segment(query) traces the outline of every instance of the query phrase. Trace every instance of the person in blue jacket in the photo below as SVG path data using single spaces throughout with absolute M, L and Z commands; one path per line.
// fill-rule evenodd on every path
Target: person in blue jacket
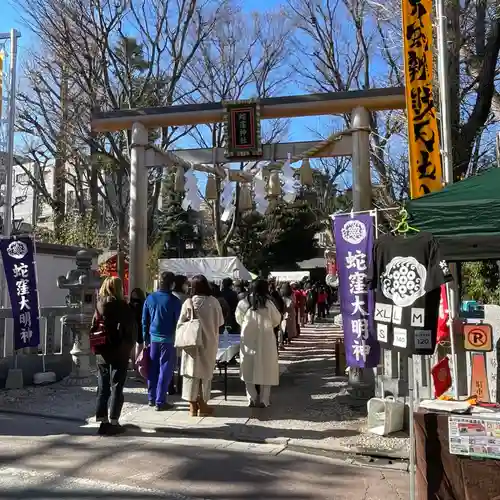
M 181 302 L 172 292 L 175 275 L 169 272 L 162 272 L 160 279 L 160 285 L 158 290 L 147 297 L 143 310 L 142 321 L 144 344 L 150 346 L 150 354 L 151 362 L 148 375 L 148 395 L 149 405 L 155 407 L 158 412 L 172 407 L 167 403 L 168 389 L 175 369 L 177 357 L 176 349 L 174 345 L 176 328 L 181 309 Z

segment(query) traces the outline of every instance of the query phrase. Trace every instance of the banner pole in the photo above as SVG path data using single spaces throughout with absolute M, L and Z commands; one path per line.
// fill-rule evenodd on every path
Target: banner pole
M 17 63 L 17 47 L 18 37 L 22 36 L 13 28 L 10 33 L 10 89 L 9 102 L 8 125 L 7 148 L 6 175 L 6 183 L 5 196 L 3 210 L 3 235 L 9 237 L 12 230 L 12 205 L 13 183 L 14 157 L 14 140 L 16 108 L 16 81 L 17 77 L 16 73 Z M 5 308 L 9 302 L 6 281 L 6 276 L 2 281 L 2 304 Z
M 454 181 L 453 173 L 452 150 L 451 122 L 448 78 L 448 51 L 447 30 L 444 0 L 437 0 L 436 5 L 437 31 L 437 46 L 438 76 L 440 99 L 440 104 L 439 109 L 441 116 L 442 148 L 443 175 L 445 185 L 451 185 Z M 459 302 L 455 288 L 447 282 L 446 287 L 448 303 L 449 327 L 453 373 L 454 396 L 457 401 L 459 397 L 458 378 L 458 360 L 456 352 L 454 329 L 454 325 L 457 311 L 455 308 Z M 454 280 L 457 276 L 456 273 L 453 273 Z
M 338 216 L 353 215 L 353 216 L 361 214 L 372 214 L 374 209 L 380 212 L 393 211 L 400 211 L 402 207 L 390 207 L 388 208 L 377 208 L 368 210 L 364 210 L 358 211 L 352 210 L 348 212 L 343 212 L 335 213 L 329 216 L 333 219 Z
M 37 310 L 38 315 L 39 331 L 40 331 L 41 320 L 40 308 L 39 285 L 38 273 L 36 259 L 36 239 L 34 234 L 31 235 L 33 242 L 33 265 L 35 274 L 36 286 L 37 299 L 38 311 Z M 42 342 L 42 370 L 44 374 L 46 371 L 46 364 L 47 340 L 47 328 L 46 326 L 43 338 L 40 334 L 40 342 Z
M 415 452 L 414 416 L 414 365 L 413 355 L 408 357 L 408 382 L 409 404 L 409 420 L 410 452 L 409 462 L 410 482 L 410 500 L 415 500 L 416 486 L 415 481 L 416 475 Z

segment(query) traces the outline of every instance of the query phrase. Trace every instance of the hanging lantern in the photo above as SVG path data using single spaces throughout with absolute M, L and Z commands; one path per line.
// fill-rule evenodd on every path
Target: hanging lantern
M 185 174 L 184 169 L 180 166 L 178 166 L 176 170 L 175 176 L 174 191 L 178 193 L 183 193 L 185 190 L 185 180 L 184 176 Z
M 211 175 L 209 175 L 207 179 L 207 181 L 205 191 L 205 196 L 206 200 L 210 201 L 211 200 L 217 200 L 217 182 L 215 176 Z
M 268 193 L 270 197 L 279 197 L 281 194 L 281 183 L 279 173 L 277 170 L 272 170 L 274 171 L 270 172 L 268 186 Z
M 239 212 L 249 211 L 253 209 L 253 204 L 252 197 L 249 186 L 246 184 L 241 184 L 240 187 L 238 208 Z
M 310 165 L 310 162 L 308 158 L 305 158 L 303 161 L 301 166 L 299 170 L 300 180 L 301 184 L 304 186 L 311 186 L 313 183 L 313 171 Z

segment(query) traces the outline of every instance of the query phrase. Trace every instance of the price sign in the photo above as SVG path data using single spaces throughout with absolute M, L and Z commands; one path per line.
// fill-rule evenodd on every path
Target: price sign
M 464 327 L 464 349 L 468 351 L 483 352 L 491 352 L 493 349 L 493 334 L 491 325 L 487 324 L 480 324 L 476 325 L 470 324 L 466 324 Z

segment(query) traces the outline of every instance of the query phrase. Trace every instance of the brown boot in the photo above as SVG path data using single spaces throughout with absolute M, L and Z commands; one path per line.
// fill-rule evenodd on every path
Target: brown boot
M 199 407 L 198 402 L 189 402 L 189 416 L 195 417 L 198 416 Z
M 209 417 L 213 415 L 214 413 L 214 408 L 210 406 L 204 401 L 201 398 L 198 402 L 198 408 L 199 406 L 198 415 L 200 417 Z

